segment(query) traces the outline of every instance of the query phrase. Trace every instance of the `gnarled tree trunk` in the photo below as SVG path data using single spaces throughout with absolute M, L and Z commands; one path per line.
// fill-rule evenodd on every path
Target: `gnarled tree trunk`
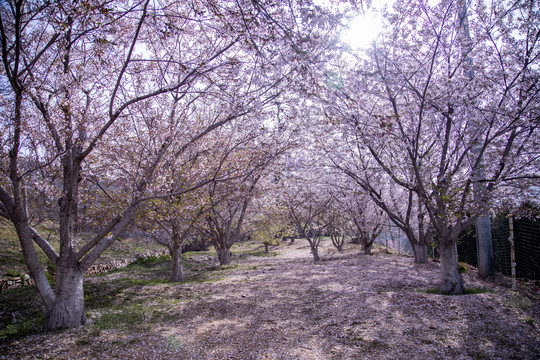
M 413 250 L 415 261 L 415 263 L 419 264 L 423 264 L 428 262 L 428 258 L 427 245 L 424 243 L 411 243 Z
M 56 296 L 54 302 L 47 307 L 45 318 L 45 328 L 51 330 L 66 328 L 77 327 L 82 325 L 86 322 L 86 317 L 84 303 L 84 292 L 83 287 L 84 273 L 76 266 L 69 266 L 57 267 L 56 278 Z
M 216 249 L 220 263 L 220 265 L 228 265 L 231 263 L 231 259 L 232 257 L 230 249 L 226 247 L 218 247 L 220 248 L 216 248 Z
M 446 294 L 462 294 L 464 290 L 464 280 L 458 268 L 458 261 L 457 242 L 447 238 L 440 239 L 439 250 L 441 265 L 441 279 L 440 292 Z

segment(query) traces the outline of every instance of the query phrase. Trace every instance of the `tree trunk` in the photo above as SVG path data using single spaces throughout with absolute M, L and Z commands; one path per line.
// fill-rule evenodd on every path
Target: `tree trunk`
M 372 245 L 373 244 L 368 244 L 364 243 L 363 246 L 364 254 L 367 255 L 371 255 Z
M 220 262 L 220 265 L 227 265 L 231 263 L 231 253 L 229 248 L 224 247 L 222 248 L 217 248 L 218 257 Z
M 172 261 L 172 269 L 170 281 L 173 282 L 180 282 L 184 280 L 183 266 L 182 261 L 181 246 L 177 244 L 173 244 L 172 248 L 170 252 Z
M 205 251 L 204 252 L 208 251 L 208 246 L 209 244 L 207 240 L 203 238 L 202 237 L 201 244 L 201 251 Z
M 48 330 L 53 330 L 76 327 L 83 325 L 86 321 L 86 317 L 84 305 L 84 293 L 83 286 L 84 274 L 76 267 L 70 267 L 62 266 L 56 268 L 56 299 L 47 310 L 45 317 L 45 328 Z
M 320 258 L 318 252 L 318 247 L 311 246 L 311 251 L 313 255 L 315 263 L 316 262 L 320 261 Z
M 337 248 L 338 252 L 343 252 L 343 243 L 342 243 L 338 245 Z
M 269 252 L 269 244 L 264 244 L 265 248 L 265 252 L 268 256 Z
M 441 265 L 441 279 L 440 292 L 446 294 L 462 294 L 464 290 L 464 280 L 458 268 L 458 258 L 457 245 L 456 241 L 451 241 L 448 239 L 441 239 L 439 246 L 439 250 Z
M 413 250 L 415 259 L 415 263 L 419 264 L 423 264 L 428 262 L 428 258 L 427 245 L 425 244 L 416 243 L 416 244 L 412 243 Z

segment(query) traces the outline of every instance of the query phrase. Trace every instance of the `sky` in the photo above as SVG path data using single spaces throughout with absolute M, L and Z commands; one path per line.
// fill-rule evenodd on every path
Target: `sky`
M 349 29 L 343 33 L 342 40 L 352 47 L 353 49 L 358 50 L 364 49 L 370 47 L 371 43 L 376 39 L 381 30 L 381 15 L 375 11 L 371 10 L 362 15 L 359 15 L 352 19 L 349 25 Z
M 363 6 L 361 0 L 350 0 L 351 3 L 357 3 L 356 11 L 359 15 L 352 18 L 349 24 L 349 29 L 343 32 L 341 39 L 355 50 L 362 50 L 370 47 L 372 42 L 376 39 L 381 29 L 381 16 L 380 12 L 383 8 L 392 4 L 396 0 L 378 0 L 370 2 L 371 6 Z M 318 5 L 330 9 L 341 6 L 330 0 L 313 0 Z

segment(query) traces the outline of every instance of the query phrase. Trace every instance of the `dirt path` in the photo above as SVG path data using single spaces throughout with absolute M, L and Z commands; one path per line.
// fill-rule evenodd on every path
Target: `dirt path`
M 202 283 L 144 285 L 132 293 L 125 293 L 122 304 L 138 304 L 149 311 L 141 320 L 145 325 L 123 328 L 97 329 L 97 323 L 92 323 L 80 329 L 30 337 L 0 348 L 0 359 L 25 359 L 44 358 L 67 359 L 344 359 L 538 359 L 540 355 L 540 331 L 530 323 L 538 319 L 529 319 L 530 301 L 503 287 L 479 281 L 473 268 L 465 274 L 467 286 L 490 290 L 479 294 L 456 296 L 441 296 L 420 291 L 437 287 L 439 276 L 438 264 L 415 265 L 411 258 L 378 253 L 373 256 L 360 255 L 359 249 L 350 245 L 343 254 L 338 254 L 325 242 L 321 252 L 324 261 L 313 264 L 307 243 L 297 240 L 293 246 L 281 246 L 276 257 L 249 257 L 233 259 L 239 266 L 227 271 L 219 281 Z

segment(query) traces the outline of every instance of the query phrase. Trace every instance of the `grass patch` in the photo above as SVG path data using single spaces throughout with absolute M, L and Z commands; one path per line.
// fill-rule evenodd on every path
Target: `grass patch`
M 265 249 L 261 251 L 257 251 L 245 252 L 244 254 L 253 256 L 264 257 L 274 257 L 278 255 L 278 252 L 272 252 L 266 253 Z
M 224 279 L 226 277 L 222 276 L 217 276 L 210 274 L 206 272 L 201 272 L 194 276 L 184 279 L 184 281 L 177 284 L 193 284 L 208 283 L 217 282 Z
M 200 257 L 216 257 L 217 253 L 213 247 L 206 251 L 191 251 L 183 253 L 182 256 L 185 259 L 192 259 Z
M 95 278 L 96 281 L 85 283 L 85 305 L 88 310 L 93 310 L 104 309 L 118 303 L 128 301 L 133 302 L 144 287 L 160 285 L 167 287 L 172 287 L 181 286 L 185 284 L 192 284 L 214 282 L 224 279 L 223 272 L 226 270 L 235 269 L 238 265 L 230 265 L 222 267 L 216 266 L 206 266 L 202 267 L 197 265 L 199 271 L 195 272 L 192 276 L 186 277 L 183 282 L 173 283 L 169 282 L 170 268 L 170 262 L 164 257 L 159 257 L 148 261 L 138 261 L 125 268 L 116 270 L 105 276 Z M 186 262 L 185 267 L 189 269 L 192 265 Z
M 115 306 L 110 308 L 104 312 L 95 320 L 94 324 L 95 328 L 100 330 L 117 329 L 135 330 L 143 328 L 154 319 L 152 308 L 141 304 L 133 304 L 129 305 Z
M 184 346 L 180 338 L 175 335 L 172 335 L 167 338 L 167 348 L 171 350 L 177 350 L 181 349 Z
M 441 293 L 440 289 L 436 288 L 430 288 L 432 289 L 427 289 L 419 290 L 419 292 L 421 292 L 429 294 L 441 295 L 452 296 L 469 295 L 480 294 L 490 292 L 490 290 L 482 288 L 465 288 L 463 293 L 461 294 L 451 294 Z
M 170 284 L 167 279 L 153 278 L 146 279 L 125 277 L 111 280 L 85 284 L 85 307 L 90 310 L 103 309 L 111 306 L 116 302 L 130 300 L 134 297 L 131 293 L 136 293 L 138 289 L 147 286 L 162 284 Z
M 19 287 L 6 290 L 0 293 L 0 342 L 11 340 L 39 333 L 43 331 L 44 311 L 40 298 L 34 286 L 26 286 L 24 287 Z
M 25 273 L 27 270 L 18 238 L 14 226 L 7 220 L 3 218 L 0 218 L 0 249 L 2 249 L 0 256 L 0 276 L 10 271 L 10 272 Z M 35 248 L 39 261 L 42 265 L 46 264 L 48 259 L 44 252 L 35 244 Z M 45 222 L 35 229 L 46 238 L 50 229 L 48 227 L 49 223 Z M 59 249 L 59 244 L 54 235 L 50 237 L 52 246 L 58 251 Z
M 162 256 L 157 256 L 139 257 L 137 258 L 129 264 L 127 266 L 128 268 L 133 267 L 140 266 L 145 268 L 152 267 L 155 265 L 161 265 L 165 260 L 169 260 L 170 259 L 170 255 L 160 255 Z
M 513 293 L 508 299 L 510 304 L 515 307 L 521 310 L 521 311 L 525 311 L 529 309 L 533 304 L 531 300 L 530 300 L 526 297 L 518 293 Z
M 208 271 L 209 267 L 180 283 L 170 283 L 168 279 L 169 267 L 169 262 L 161 258 L 138 262 L 129 267 L 112 272 L 107 275 L 85 283 L 85 306 L 89 316 L 96 315 L 94 324 L 97 330 L 113 328 L 123 328 L 134 329 L 143 327 L 143 323 L 152 323 L 169 319 L 170 315 L 166 311 L 171 305 L 170 301 L 161 301 L 161 291 L 144 291 L 144 288 L 159 285 L 167 287 L 180 287 L 184 285 L 219 281 L 224 278 L 223 271 L 234 269 L 239 265 L 233 265 Z M 6 341 L 43 332 L 44 310 L 38 293 L 34 286 L 26 286 L 6 290 L 0 293 L 0 341 Z M 149 307 L 145 304 L 149 301 L 149 297 L 157 300 L 157 305 Z

